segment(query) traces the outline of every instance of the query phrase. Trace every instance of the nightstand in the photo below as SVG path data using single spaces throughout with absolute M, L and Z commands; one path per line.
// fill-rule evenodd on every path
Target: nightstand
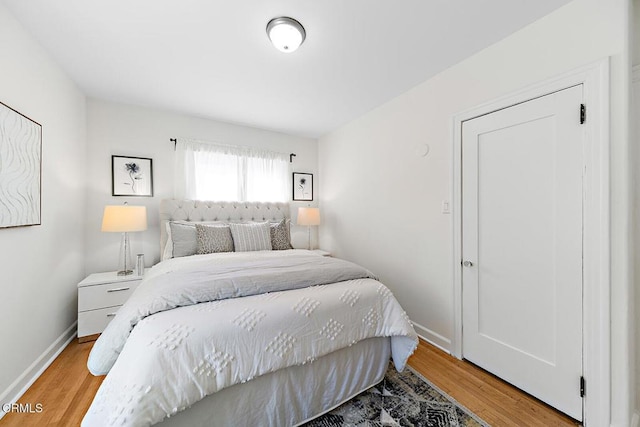
M 118 276 L 116 272 L 92 273 L 78 284 L 78 339 L 80 343 L 95 340 L 102 333 L 119 308 L 129 297 L 142 280 L 142 276 L 133 275 L 123 276 Z
M 329 257 L 331 256 L 331 254 L 330 252 L 319 249 L 316 249 L 311 251 L 319 255 Z

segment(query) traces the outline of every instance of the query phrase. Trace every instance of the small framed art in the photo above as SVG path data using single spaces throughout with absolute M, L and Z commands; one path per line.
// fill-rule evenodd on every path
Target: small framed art
M 293 201 L 313 201 L 313 174 L 307 173 L 303 173 L 293 172 Z
M 149 197 L 153 196 L 152 159 L 135 157 L 120 156 L 112 155 L 112 196 L 144 196 Z

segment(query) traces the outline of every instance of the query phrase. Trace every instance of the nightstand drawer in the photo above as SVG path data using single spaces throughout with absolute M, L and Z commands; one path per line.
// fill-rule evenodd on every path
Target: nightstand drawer
M 78 289 L 78 312 L 122 305 L 130 296 L 142 280 L 133 280 L 90 286 L 82 287 Z
M 108 324 L 114 317 L 120 306 L 113 307 L 109 307 L 95 310 L 80 312 L 78 315 L 78 337 L 102 333 Z

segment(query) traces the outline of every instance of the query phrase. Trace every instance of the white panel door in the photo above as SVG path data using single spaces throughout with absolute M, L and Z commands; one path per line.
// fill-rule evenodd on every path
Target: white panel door
M 583 97 L 582 84 L 464 122 L 462 132 L 462 176 L 463 332 L 463 357 L 491 372 L 576 419 L 582 420 L 582 400 L 579 387 L 582 374 L 582 208 L 583 133 L 579 112 Z

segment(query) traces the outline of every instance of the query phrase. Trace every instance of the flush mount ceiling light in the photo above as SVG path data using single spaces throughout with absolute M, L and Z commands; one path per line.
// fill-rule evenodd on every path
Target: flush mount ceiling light
M 270 40 L 275 47 L 282 52 L 289 53 L 295 51 L 304 41 L 306 37 L 306 32 L 302 25 L 295 19 L 288 17 L 278 17 L 273 19 L 267 24 L 266 31 Z

